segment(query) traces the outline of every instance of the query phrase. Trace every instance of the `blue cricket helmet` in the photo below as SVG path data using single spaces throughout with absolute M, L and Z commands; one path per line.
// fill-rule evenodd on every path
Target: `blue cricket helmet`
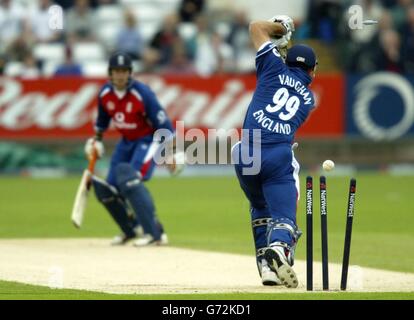
M 128 69 L 132 72 L 132 60 L 130 56 L 126 53 L 122 52 L 116 52 L 110 57 L 108 70 L 111 71 L 112 68 L 123 68 Z
M 314 68 L 317 64 L 317 60 L 316 55 L 313 49 L 309 46 L 300 44 L 301 45 L 295 45 L 291 47 L 288 51 L 286 59 L 286 64 L 290 67 L 299 67 L 306 70 L 310 70 Z

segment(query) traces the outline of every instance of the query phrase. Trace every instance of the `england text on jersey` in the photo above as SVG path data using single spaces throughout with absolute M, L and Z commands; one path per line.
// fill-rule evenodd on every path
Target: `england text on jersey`
M 290 135 L 292 131 L 291 128 L 290 124 L 286 123 L 282 123 L 266 117 L 263 110 L 259 110 L 253 113 L 254 117 L 257 121 L 263 128 L 268 130 L 274 133 L 289 135 Z

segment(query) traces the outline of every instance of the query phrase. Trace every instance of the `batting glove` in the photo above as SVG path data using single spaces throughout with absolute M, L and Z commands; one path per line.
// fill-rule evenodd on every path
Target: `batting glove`
M 94 150 L 96 150 L 98 158 L 101 158 L 103 155 L 105 150 L 102 142 L 97 140 L 94 138 L 89 138 L 86 143 L 85 146 L 84 150 L 87 157 L 91 157 L 93 154 Z
M 291 36 L 295 29 L 294 23 L 292 18 L 286 15 L 277 15 L 268 20 L 271 22 L 277 22 L 282 24 L 285 28 L 287 32 L 286 31 L 286 35 L 290 34 L 290 36 Z M 289 38 L 290 41 L 290 37 Z
M 185 166 L 186 158 L 185 153 L 181 151 L 174 153 L 171 160 L 169 161 L 167 161 L 167 167 L 173 177 L 181 173 L 183 170 Z
M 283 48 L 287 48 L 288 45 L 290 40 L 290 36 L 289 38 L 286 34 L 285 36 L 282 36 L 282 37 L 275 40 L 273 42 L 276 46 L 276 47 L 280 49 Z

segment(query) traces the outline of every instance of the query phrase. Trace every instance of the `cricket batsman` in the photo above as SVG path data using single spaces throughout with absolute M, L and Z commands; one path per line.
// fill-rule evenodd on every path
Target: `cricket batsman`
M 282 15 L 274 17 L 268 21 L 255 21 L 250 24 L 250 37 L 257 51 L 256 58 L 256 69 L 257 85 L 244 120 L 242 140 L 233 147 L 232 154 L 236 172 L 240 185 L 250 203 L 250 210 L 258 269 L 261 276 L 263 285 L 284 285 L 290 288 L 298 287 L 298 280 L 293 268 L 295 247 L 301 234 L 296 223 L 296 208 L 299 197 L 299 165 L 295 158 L 292 146 L 296 130 L 304 123 L 314 106 L 314 97 L 308 87 L 314 78 L 317 61 L 315 53 L 310 47 L 303 45 L 295 45 L 287 51 L 287 46 L 294 29 L 294 22 L 289 16 Z M 243 154 L 259 154 L 260 169 L 258 174 L 245 174 L 243 168 L 247 168 Z M 253 132 L 260 132 L 260 140 L 254 137 Z
M 151 89 L 146 85 L 131 78 L 132 66 L 132 60 L 126 53 L 118 52 L 111 56 L 109 62 L 109 82 L 101 88 L 98 98 L 98 112 L 95 124 L 95 136 L 87 140 L 85 147 L 85 153 L 89 155 L 96 152 L 99 158 L 104 154 L 103 135 L 112 121 L 115 127 L 121 135 L 121 139 L 117 144 L 111 159 L 109 171 L 106 181 L 93 175 L 92 182 L 96 197 L 108 211 L 122 231 L 121 235 L 113 238 L 112 245 L 122 245 L 135 238 L 134 246 L 163 245 L 168 243 L 167 235 L 157 217 L 153 200 L 150 193 L 143 182 L 150 179 L 155 168 L 154 156 L 160 144 L 154 134 L 157 129 L 168 129 L 174 137 L 174 130 L 171 122 Z M 183 165 L 173 163 L 167 167 L 174 175 L 181 171 Z

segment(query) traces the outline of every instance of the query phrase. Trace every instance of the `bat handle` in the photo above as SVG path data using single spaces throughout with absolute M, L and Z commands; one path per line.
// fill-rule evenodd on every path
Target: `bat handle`
M 87 181 L 87 189 L 89 190 L 91 187 L 91 182 L 92 176 L 94 172 L 96 162 L 98 158 L 98 155 L 96 150 L 94 147 L 92 154 L 88 156 L 89 163 L 88 164 L 88 173 L 89 173 Z
M 91 175 L 94 171 L 96 162 L 98 158 L 98 155 L 96 150 L 94 147 L 92 154 L 88 156 L 89 163 L 88 166 L 88 170 Z

